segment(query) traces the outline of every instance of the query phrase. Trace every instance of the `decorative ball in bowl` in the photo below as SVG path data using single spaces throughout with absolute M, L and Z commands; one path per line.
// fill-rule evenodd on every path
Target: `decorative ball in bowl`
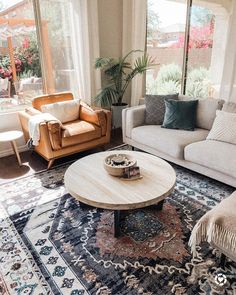
M 137 161 L 131 156 L 126 154 L 110 154 L 112 155 L 107 156 L 104 161 L 104 167 L 105 169 L 110 175 L 119 177 L 122 176 L 123 176 L 125 168 L 131 167 L 136 165 Z

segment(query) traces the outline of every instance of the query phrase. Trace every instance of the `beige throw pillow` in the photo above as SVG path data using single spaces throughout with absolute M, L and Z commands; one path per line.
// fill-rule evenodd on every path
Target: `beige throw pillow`
M 200 128 L 208 130 L 211 130 L 214 121 L 216 116 L 216 112 L 217 110 L 221 110 L 223 105 L 224 101 L 222 100 L 211 98 L 207 98 L 205 99 L 199 99 L 198 102 L 197 112 L 196 121 L 196 125 L 199 129 Z
M 199 128 L 209 130 L 211 129 L 216 116 L 216 110 L 221 110 L 224 103 L 224 101 L 223 100 L 207 97 L 209 98 L 196 98 L 184 95 L 179 95 L 179 100 L 193 100 L 198 99 L 197 113 L 196 116 L 196 127 Z
M 64 123 L 72 121 L 79 119 L 79 115 L 80 101 L 78 100 L 72 100 L 68 101 L 58 102 L 55 103 L 43 105 L 41 108 L 42 112 L 47 113 L 49 113 L 55 117 L 62 123 Z
M 221 141 L 233 144 L 236 144 L 236 114 L 217 110 L 216 113 L 216 117 L 211 130 L 207 137 L 207 140 L 214 140 Z

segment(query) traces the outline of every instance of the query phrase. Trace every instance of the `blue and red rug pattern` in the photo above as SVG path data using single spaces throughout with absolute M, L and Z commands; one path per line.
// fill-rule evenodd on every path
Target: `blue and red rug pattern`
M 148 208 L 129 211 L 122 214 L 121 221 L 121 237 L 117 239 L 113 234 L 113 212 L 94 208 L 81 208 L 79 203 L 65 191 L 63 183 L 63 176 L 68 164 L 60 167 L 12 182 L 1 186 L 0 219 L 0 294 L 32 294 L 100 295 L 119 294 L 140 295 L 177 294 L 236 294 L 236 264 L 228 260 L 224 270 L 219 267 L 219 253 L 207 245 L 199 246 L 197 258 L 193 258 L 188 247 L 188 242 L 191 231 L 197 220 L 208 210 L 232 193 L 233 188 L 194 173 L 176 166 L 177 180 L 176 188 L 170 197 L 166 199 L 163 209 Z M 215 278 L 218 273 L 224 273 L 228 279 L 223 287 L 216 283 Z

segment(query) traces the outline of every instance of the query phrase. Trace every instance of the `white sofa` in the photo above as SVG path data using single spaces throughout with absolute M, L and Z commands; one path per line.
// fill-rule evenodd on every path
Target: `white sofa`
M 145 125 L 145 105 L 128 108 L 123 110 L 122 115 L 123 142 L 132 146 L 160 157 L 169 161 L 190 169 L 230 185 L 236 188 L 236 145 L 218 141 L 210 140 L 206 140 L 207 136 L 216 116 L 216 109 L 222 109 L 223 101 L 213 99 L 199 100 L 197 111 L 197 118 L 195 131 L 176 130 L 163 128 L 159 125 Z M 179 99 L 189 99 L 183 96 Z

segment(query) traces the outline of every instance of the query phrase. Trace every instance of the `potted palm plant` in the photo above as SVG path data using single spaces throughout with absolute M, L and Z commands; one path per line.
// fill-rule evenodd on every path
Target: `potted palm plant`
M 142 56 L 136 58 L 132 66 L 128 60 L 131 54 L 135 52 L 140 52 L 140 50 L 133 50 L 123 57 L 118 59 L 107 57 L 103 57 L 97 58 L 95 64 L 95 68 L 103 70 L 104 73 L 107 78 L 107 83 L 100 91 L 95 98 L 96 103 L 103 107 L 108 107 L 112 109 L 112 116 L 113 128 L 121 127 L 121 116 L 122 110 L 128 106 L 127 103 L 123 102 L 124 95 L 131 81 L 136 75 L 145 73 L 153 65 L 153 60 L 146 52 Z

